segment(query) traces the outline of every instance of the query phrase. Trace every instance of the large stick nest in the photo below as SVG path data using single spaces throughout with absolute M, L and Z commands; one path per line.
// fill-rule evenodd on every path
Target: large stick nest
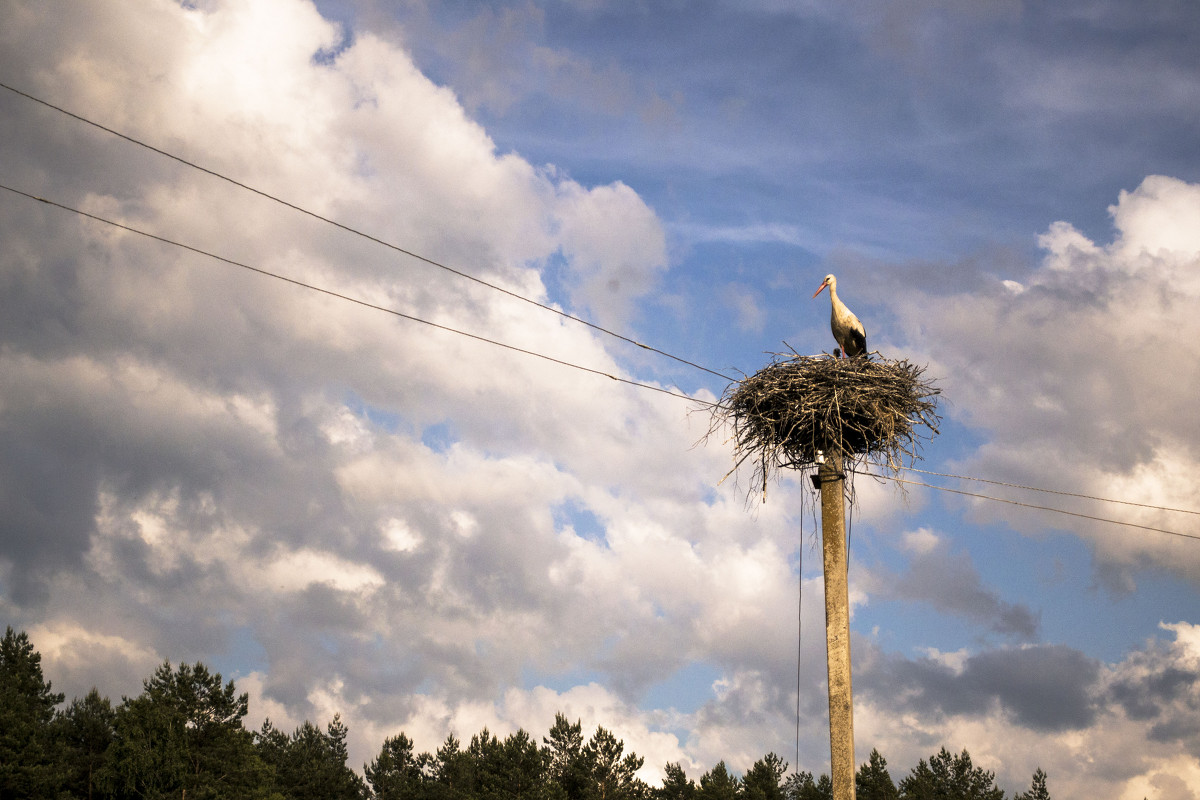
M 710 435 L 727 425 L 732 428 L 735 447 L 733 472 L 748 461 L 754 464 L 755 482 L 765 491 L 767 480 L 781 468 L 804 469 L 818 464 L 823 454 L 840 453 L 847 468 L 867 460 L 892 473 L 917 459 L 922 441 L 937 435 L 940 418 L 936 412 L 936 398 L 941 392 L 922 376 L 924 369 L 903 360 L 801 356 L 794 354 L 776 354 L 770 365 L 727 388 L 713 412 Z

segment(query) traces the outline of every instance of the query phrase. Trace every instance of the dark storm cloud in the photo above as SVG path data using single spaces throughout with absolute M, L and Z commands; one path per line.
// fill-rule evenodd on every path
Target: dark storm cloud
M 1096 712 L 1091 696 L 1091 687 L 1098 677 L 1099 665 L 1095 660 L 1074 649 L 1064 646 L 1041 646 L 1030 648 L 985 652 L 968 660 L 962 676 L 964 690 L 980 695 L 993 694 L 1015 717 L 1017 722 L 1038 730 L 1080 729 L 1090 724 Z
M 963 617 L 986 626 L 995 633 L 1021 640 L 1037 639 L 1041 617 L 1026 605 L 1005 602 L 996 592 L 985 586 L 982 577 L 974 566 L 968 553 L 951 551 L 940 541 L 930 549 L 913 555 L 906 572 L 898 575 L 879 573 L 873 576 L 874 590 L 883 596 L 926 603 L 941 612 Z
M 1041 645 L 1033 647 L 987 651 L 967 658 L 960 671 L 932 659 L 910 660 L 896 656 L 870 660 L 871 666 L 855 683 L 875 702 L 899 712 L 931 714 L 985 716 L 997 705 L 1018 724 L 1037 731 L 1075 730 L 1087 727 L 1096 718 L 1097 706 L 1093 696 L 1099 675 L 1099 663 L 1073 648 L 1057 645 Z
M 898 595 L 907 599 L 927 602 L 941 611 L 961 615 L 985 624 L 996 633 L 1028 639 L 1037 637 L 1038 617 L 1026 605 L 1005 603 L 994 591 L 986 589 L 979 574 L 972 565 L 968 554 L 939 552 L 916 558 L 911 562 L 909 571 L 900 579 L 895 588 Z
M 1128 718 L 1151 723 L 1148 735 L 1151 740 L 1161 742 L 1196 742 L 1200 735 L 1200 668 L 1193 659 L 1184 657 L 1174 648 L 1156 647 L 1146 651 L 1134 654 L 1123 664 L 1107 690 L 1107 700 L 1121 709 Z
M 1173 665 L 1160 668 L 1148 674 L 1139 675 L 1135 678 L 1124 678 L 1117 681 L 1110 687 L 1110 695 L 1124 710 L 1131 719 L 1151 719 L 1159 714 L 1164 704 L 1172 701 L 1197 684 L 1200 675 L 1194 670 L 1186 670 Z
M 14 599 L 21 604 L 40 595 L 40 580 L 47 569 L 77 565 L 93 530 L 96 507 L 96 485 L 98 470 L 94 460 L 25 436 L 20 431 L 9 428 L 0 415 L 0 450 L 7 455 L 0 463 L 0 558 L 14 565 Z

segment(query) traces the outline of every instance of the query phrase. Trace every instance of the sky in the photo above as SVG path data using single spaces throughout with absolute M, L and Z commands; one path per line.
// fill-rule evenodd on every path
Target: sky
M 968 752 L 1011 793 L 1042 767 L 1054 797 L 1200 798 L 1200 454 L 1200 8 L 1193 2 L 1118 2 L 557 2 L 471 3 L 279 0 L 79 2 L 67 16 L 42 3 L 0 0 L 0 83 L 256 189 L 256 193 L 0 88 L 0 622 L 28 632 L 56 692 L 132 697 L 161 662 L 203 661 L 250 694 L 249 726 L 344 719 L 356 768 L 400 730 L 431 751 L 449 734 L 547 732 L 557 713 L 611 730 L 644 758 L 647 781 L 676 761 L 695 779 L 722 759 L 739 772 L 770 751 L 813 773 L 828 770 L 822 583 L 813 494 L 805 475 L 785 474 L 756 496 L 721 433 L 707 439 L 710 402 L 779 353 L 830 351 L 828 296 L 810 297 L 829 271 L 881 357 L 909 359 L 941 388 L 941 430 L 905 480 L 1025 503 L 1026 507 L 857 475 L 849 518 L 856 758 L 880 750 L 897 780 L 940 748 Z M 127 226 L 104 224 L 29 195 Z

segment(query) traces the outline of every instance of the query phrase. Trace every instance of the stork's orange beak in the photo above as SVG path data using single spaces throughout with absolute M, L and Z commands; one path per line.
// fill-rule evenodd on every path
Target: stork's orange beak
M 818 289 L 812 296 L 814 299 L 818 295 L 826 288 L 828 284 L 826 282 L 822 282 L 821 286 Z

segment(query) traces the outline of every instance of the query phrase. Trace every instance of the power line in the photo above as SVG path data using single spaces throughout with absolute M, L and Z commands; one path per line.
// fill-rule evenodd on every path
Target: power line
M 507 289 L 322 215 L 109 127 L 0 81 L 0 88 L 121 139 L 364 239 L 588 327 L 599 332 L 726 380 L 735 380 L 725 374 L 641 342 L 569 313 Z M 230 260 L 200 249 L 119 224 L 55 202 L 3 186 L 7 190 L 113 226 L 225 262 L 369 307 L 516 351 L 521 352 L 615 380 L 694 400 L 709 406 L 713 404 L 647 384 L 616 377 L 610 374 L 437 324 L 244 264 Z M 1160 506 L 1029 486 L 976 477 L 929 471 L 908 467 L 908 471 L 931 475 L 979 482 L 1025 490 L 1177 513 L 1200 515 L 1200 511 Z M 953 492 L 958 491 L 910 481 L 914 484 Z M 1029 506 L 1070 514 L 1066 511 L 1038 506 Z M 1120 522 L 1095 517 L 1101 521 Z M 1017 502 L 992 498 L 1004 502 Z
M 69 212 L 100 223 L 303 288 L 464 337 L 622 383 L 712 407 L 717 404 L 649 384 L 621 377 L 599 370 L 437 323 L 406 313 L 218 255 L 209 251 L 139 229 L 45 198 L 0 183 L 0 188 L 13 194 Z M 987 500 L 1177 536 L 1200 540 L 1200 536 L 1161 528 L 986 495 L 876 473 L 859 472 L 867 476 Z M 910 471 L 1070 496 L 1126 504 L 1150 509 L 1196 513 L 1183 509 L 1175 509 L 1025 486 L 969 476 L 961 476 L 909 468 Z
M 227 258 L 199 248 L 154 234 L 60 203 L 28 193 L 0 183 L 0 188 L 20 196 L 64 210 L 95 221 L 169 245 L 294 285 L 425 325 L 509 350 L 630 385 L 709 406 L 714 404 L 674 391 L 610 374 L 601 370 L 588 367 L 437 323 L 393 309 Z
M 733 379 L 720 372 L 646 344 L 556 308 L 487 281 L 322 215 L 145 142 L 127 134 L 118 131 L 4 83 L 0 82 L 1 88 L 138 146 L 282 205 L 293 210 L 397 252 L 560 316 L 630 344 L 708 373 L 728 381 Z
M 865 472 L 859 474 L 881 479 L 890 480 L 900 483 L 928 488 L 976 498 L 1009 504 L 1032 509 L 1052 512 L 1070 516 L 1135 528 L 1181 537 L 1200 540 L 1200 535 L 1187 533 L 1124 521 L 1080 513 L 1052 507 L 1026 503 L 1019 501 L 960 490 L 901 478 L 894 476 Z
M 1003 482 L 984 478 L 929 471 L 910 467 L 903 467 L 907 471 L 931 475 L 985 483 L 1012 488 L 1091 500 L 1131 506 L 1155 510 L 1196 515 L 1200 515 L 1200 511 L 1168 507 L 1089 495 Z

